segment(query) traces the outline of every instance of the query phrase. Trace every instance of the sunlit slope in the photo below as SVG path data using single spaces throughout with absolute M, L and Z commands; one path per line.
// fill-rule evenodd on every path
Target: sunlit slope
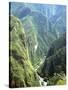
M 9 82 L 11 88 L 12 87 L 22 87 L 35 86 L 39 86 L 39 83 L 37 75 L 34 70 L 32 64 L 31 64 L 28 52 L 28 50 L 26 42 L 26 36 L 24 30 L 23 26 L 22 28 L 22 22 L 21 24 L 20 20 L 13 16 L 10 16 L 10 49 L 9 47 L 10 51 L 10 63 L 9 61 L 10 69 L 10 84 Z

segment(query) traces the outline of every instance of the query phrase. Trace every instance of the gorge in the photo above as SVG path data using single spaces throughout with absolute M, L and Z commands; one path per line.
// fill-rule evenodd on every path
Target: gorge
M 39 4 L 26 3 L 16 2 L 10 2 L 9 4 L 10 8 L 9 19 L 9 54 L 10 52 L 9 59 L 9 87 L 13 88 L 22 87 L 37 87 L 42 86 L 59 85 L 65 85 L 66 83 L 66 7 L 63 5 L 57 5 Z M 58 10 L 59 8 L 59 12 Z

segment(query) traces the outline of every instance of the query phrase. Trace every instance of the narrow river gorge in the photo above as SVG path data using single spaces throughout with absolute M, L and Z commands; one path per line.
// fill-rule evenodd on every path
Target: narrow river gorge
M 40 86 L 47 86 L 47 81 L 46 83 L 42 77 L 39 77 L 41 76 L 37 74 L 39 79 Z M 40 64 L 35 70 L 37 73 L 37 69 L 43 64 L 46 57 L 45 55 L 42 60 L 41 58 L 41 60 Z M 38 45 L 37 43 L 35 46 L 35 52 L 36 52 Z

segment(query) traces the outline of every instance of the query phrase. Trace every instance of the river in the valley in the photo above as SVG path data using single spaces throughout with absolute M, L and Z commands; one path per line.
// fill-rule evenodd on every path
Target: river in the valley
M 47 86 L 47 82 L 45 82 L 43 78 L 38 75 L 40 86 Z
M 47 86 L 47 82 L 44 81 L 44 78 L 43 78 L 38 75 L 40 86 Z M 44 56 L 40 63 L 40 66 L 44 63 L 46 56 Z M 36 70 L 40 67 L 38 66 Z
M 40 86 L 46 86 L 47 84 L 48 83 L 44 81 L 44 79 L 37 74 L 39 79 Z M 40 63 L 40 65 L 43 63 L 46 57 L 47 56 L 44 56 Z M 38 45 L 37 43 L 35 46 L 35 52 L 36 52 Z M 36 72 L 39 67 L 38 65 L 37 69 L 36 70 L 35 68 Z
M 40 77 L 37 73 L 39 80 L 40 86 L 47 86 L 47 82 L 44 81 L 44 78 Z M 41 59 L 40 66 L 44 63 L 44 59 L 42 61 Z M 37 72 L 37 70 L 39 67 L 39 65 L 36 70 Z M 44 56 L 45 59 L 46 56 Z

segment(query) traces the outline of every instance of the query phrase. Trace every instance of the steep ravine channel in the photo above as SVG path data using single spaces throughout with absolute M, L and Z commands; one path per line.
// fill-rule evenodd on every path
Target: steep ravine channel
M 47 81 L 46 83 L 43 78 L 38 75 L 38 72 L 37 75 L 39 79 L 40 86 L 46 86 L 47 85 Z M 37 72 L 37 70 L 39 67 L 44 61 L 45 56 L 46 57 L 45 55 L 42 61 L 41 59 L 40 65 L 37 67 L 38 68 L 34 70 Z M 35 52 L 36 52 L 38 45 L 39 44 L 35 45 Z
M 47 81 L 46 83 L 42 77 L 41 78 L 39 74 L 38 76 L 38 72 L 37 74 L 39 79 L 40 86 L 47 86 Z M 36 70 L 37 73 L 37 69 L 40 67 L 38 65 L 38 68 L 34 70 Z M 44 62 L 40 62 L 40 66 L 42 63 Z M 45 57 L 45 56 L 44 55 L 44 57 Z

